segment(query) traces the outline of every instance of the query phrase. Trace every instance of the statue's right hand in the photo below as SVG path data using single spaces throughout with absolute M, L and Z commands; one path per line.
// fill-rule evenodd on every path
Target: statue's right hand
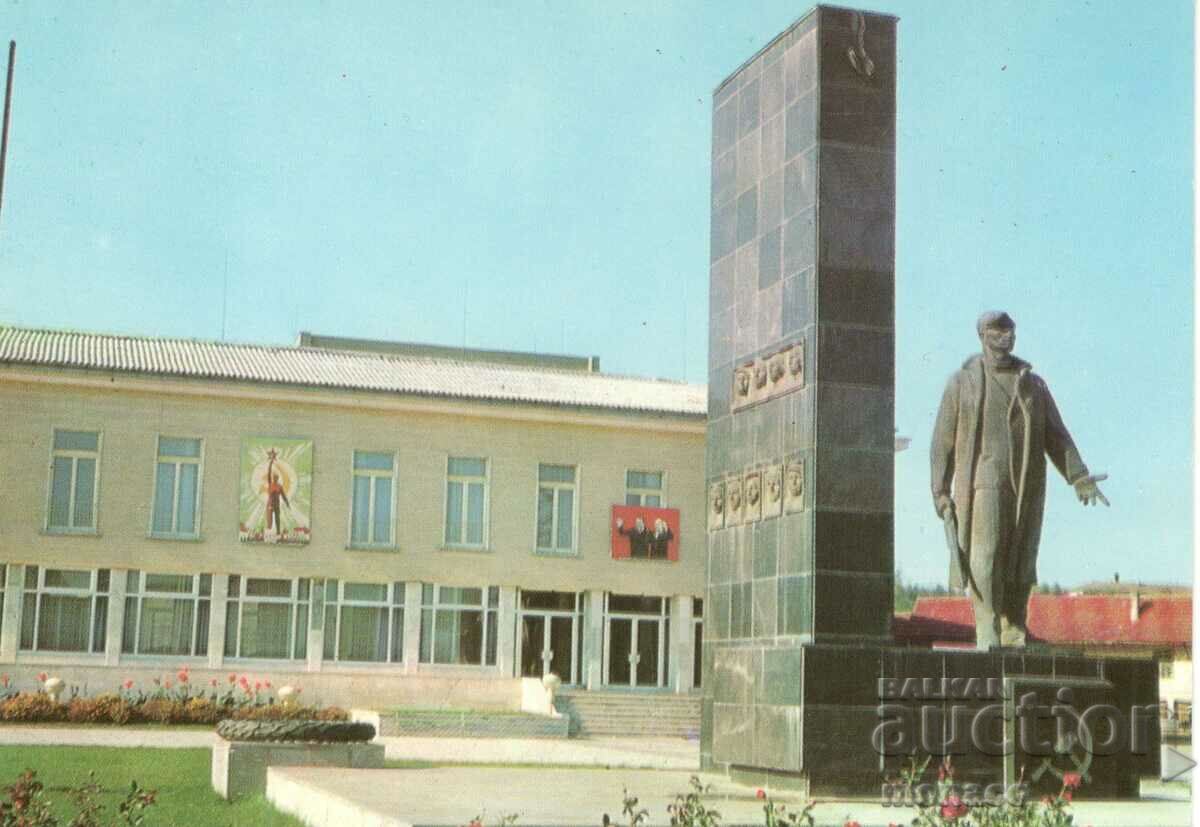
M 935 500 L 935 509 L 940 519 L 945 519 L 948 512 L 953 513 L 954 507 L 952 499 L 946 495 L 940 495 Z

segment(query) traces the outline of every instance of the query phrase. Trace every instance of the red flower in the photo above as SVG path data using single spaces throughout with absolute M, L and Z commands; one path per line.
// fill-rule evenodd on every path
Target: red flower
M 37 676 L 37 680 L 42 683 L 46 682 L 48 678 L 48 674 L 45 672 L 40 672 Z
M 1066 772 L 1063 777 L 1063 784 L 1066 789 L 1076 789 L 1080 787 L 1082 783 L 1081 774 L 1074 772 Z
M 269 680 L 268 680 L 264 682 L 264 686 L 269 689 L 273 686 Z
M 941 806 L 940 813 L 943 819 L 952 821 L 964 816 L 968 813 L 968 808 L 957 795 L 951 793 L 943 802 Z
M 262 688 L 262 686 L 261 682 L 257 681 L 256 681 L 254 685 L 254 690 L 257 694 Z
M 126 679 L 123 683 L 123 688 L 127 690 L 132 689 L 134 682 L 130 679 Z
M 756 790 L 756 798 L 761 799 L 765 799 L 767 796 L 766 791 L 760 788 Z
M 1061 797 L 1064 801 L 1071 802 L 1074 795 L 1070 789 L 1067 789 L 1062 792 Z
M 173 684 L 171 680 L 167 679 L 164 685 L 166 689 L 171 689 Z
M 210 680 L 210 684 L 213 688 L 218 686 L 218 681 L 215 677 Z
M 0 676 L 0 681 L 6 689 L 9 685 L 9 676 L 6 674 Z
M 180 683 L 184 684 L 188 683 L 189 679 L 189 674 L 186 669 L 185 669 L 178 672 L 177 676 Z
M 860 823 L 856 821 L 846 821 L 844 827 L 861 827 Z
M 235 683 L 237 679 L 236 673 L 231 673 L 228 677 L 228 681 L 231 685 Z

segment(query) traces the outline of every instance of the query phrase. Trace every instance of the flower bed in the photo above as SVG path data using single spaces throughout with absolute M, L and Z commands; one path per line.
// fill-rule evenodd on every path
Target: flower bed
M 276 692 L 269 681 L 252 681 L 245 675 L 230 674 L 224 687 L 217 679 L 211 679 L 206 687 L 193 684 L 188 668 L 180 668 L 171 679 L 154 678 L 151 688 L 141 689 L 131 680 L 124 681 L 121 690 L 89 697 L 79 697 L 77 688 L 69 688 L 42 672 L 38 677 L 41 688 L 33 692 L 6 692 L 0 699 L 0 721 L 25 723 L 62 722 L 117 725 L 141 723 L 213 725 L 225 719 L 272 721 L 348 721 L 349 713 L 337 707 L 305 706 L 296 701 L 300 688 L 282 687 Z M 0 683 L 7 691 L 9 682 L 6 676 L 0 676 Z M 64 700 L 61 696 L 65 688 L 69 696 Z

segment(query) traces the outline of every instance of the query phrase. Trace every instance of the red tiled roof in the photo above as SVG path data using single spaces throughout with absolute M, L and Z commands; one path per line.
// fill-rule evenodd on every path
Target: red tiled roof
M 1188 646 L 1191 642 L 1192 599 L 1190 595 L 1147 595 L 1140 598 L 1137 620 L 1132 617 L 1132 594 L 1104 594 L 1033 594 L 1030 599 L 1028 625 L 1031 639 L 1050 643 L 1110 645 Z M 895 616 L 894 635 L 898 642 L 922 645 L 963 643 L 974 640 L 973 611 L 968 597 L 920 597 L 910 614 Z

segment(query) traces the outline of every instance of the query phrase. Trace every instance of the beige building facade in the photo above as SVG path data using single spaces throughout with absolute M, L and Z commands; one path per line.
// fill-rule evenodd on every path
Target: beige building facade
M 0 560 L 4 565 L 0 667 L 19 675 L 52 669 L 95 688 L 187 664 L 199 677 L 246 671 L 318 687 L 331 702 L 362 703 L 365 695 L 400 702 L 507 706 L 512 680 L 555 672 L 568 686 L 690 692 L 697 686 L 704 575 L 704 387 L 602 374 L 593 360 L 474 352 L 304 336 L 296 347 L 264 347 L 0 328 Z M 617 559 L 613 505 L 677 510 L 674 558 L 637 556 Z M 281 453 L 262 466 L 275 443 L 299 451 L 290 467 Z M 256 535 L 247 515 L 266 524 Z

